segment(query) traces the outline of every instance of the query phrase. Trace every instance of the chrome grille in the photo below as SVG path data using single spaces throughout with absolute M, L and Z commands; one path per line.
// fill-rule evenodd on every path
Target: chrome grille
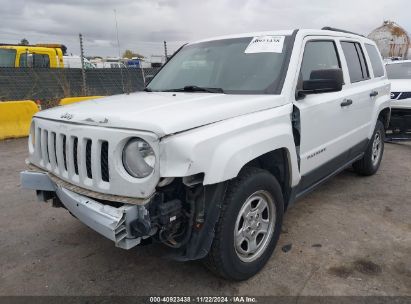
M 36 134 L 35 150 L 39 156 L 41 166 L 48 169 L 58 176 L 69 178 L 73 177 L 79 179 L 81 174 L 91 180 L 98 179 L 97 182 L 110 182 L 109 167 L 109 158 L 108 154 L 109 148 L 109 142 L 101 139 L 95 140 L 53 132 L 44 128 L 36 127 Z M 84 144 L 84 148 L 80 147 L 80 143 Z M 85 164 L 82 169 L 81 163 Z
M 391 99 L 397 99 L 401 93 L 402 92 L 391 92 L 391 96 L 390 94 Z
M 402 92 L 398 98 L 400 100 L 411 98 L 411 92 Z

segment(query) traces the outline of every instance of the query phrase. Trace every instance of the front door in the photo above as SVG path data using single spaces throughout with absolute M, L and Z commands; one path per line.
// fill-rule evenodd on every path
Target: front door
M 332 173 L 348 161 L 348 152 L 350 148 L 350 134 L 352 127 L 350 120 L 352 115 L 351 103 L 352 97 L 345 89 L 345 84 L 342 91 L 313 94 L 308 94 L 302 98 L 298 98 L 294 104 L 299 109 L 300 115 L 300 148 L 299 152 L 300 158 L 300 170 L 302 178 L 300 185 L 300 191 L 304 191 Z M 299 77 L 298 86 L 302 86 L 302 81 L 310 79 L 312 71 L 318 70 L 335 69 L 342 68 L 340 56 L 338 41 L 329 37 L 318 37 L 314 38 L 306 38 L 303 57 L 302 59 Z M 348 78 L 344 70 L 344 79 Z M 302 89 L 297 86 L 297 90 Z

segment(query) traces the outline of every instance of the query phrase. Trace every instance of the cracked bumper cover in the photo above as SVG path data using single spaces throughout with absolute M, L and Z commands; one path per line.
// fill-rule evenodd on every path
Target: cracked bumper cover
M 125 249 L 129 249 L 139 244 L 142 239 L 139 237 L 134 237 L 131 231 L 130 223 L 136 219 L 144 216 L 147 211 L 144 206 L 139 205 L 125 204 L 117 208 L 109 205 L 103 204 L 97 201 L 69 190 L 57 184 L 50 178 L 48 174 L 43 172 L 24 171 L 20 173 L 21 187 L 23 188 L 35 190 L 38 192 L 55 192 L 55 194 L 66 208 L 79 220 L 97 232 L 109 239 L 115 242 L 115 246 Z

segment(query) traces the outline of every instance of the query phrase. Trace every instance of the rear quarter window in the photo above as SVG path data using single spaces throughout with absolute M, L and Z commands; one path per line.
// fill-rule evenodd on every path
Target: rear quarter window
M 370 59 L 372 68 L 374 72 L 374 77 L 380 77 L 384 76 L 384 70 L 382 62 L 380 53 L 379 52 L 375 46 L 370 44 L 365 44 L 365 47 Z

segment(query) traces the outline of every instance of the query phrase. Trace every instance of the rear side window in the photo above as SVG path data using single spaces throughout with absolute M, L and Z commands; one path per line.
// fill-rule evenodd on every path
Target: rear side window
M 360 44 L 355 42 L 340 42 L 347 62 L 351 83 L 353 83 L 369 79 L 369 73 L 367 65 L 365 59 L 363 51 Z
M 50 62 L 49 57 L 48 55 L 40 54 L 33 54 L 33 67 L 36 68 L 46 68 L 50 67 Z
M 32 53 L 27 52 L 25 53 L 20 55 L 20 67 L 44 68 L 49 68 L 50 66 L 50 62 L 49 57 L 48 55 Z
M 336 69 L 340 68 L 339 58 L 338 57 L 336 47 L 333 41 L 308 41 L 305 47 L 301 69 L 300 80 L 309 80 L 311 75 L 312 71 L 319 70 Z
M 368 54 L 370 58 L 372 69 L 373 67 L 374 75 L 375 77 L 379 77 L 384 76 L 384 69 L 382 64 L 381 57 L 379 52 L 376 48 L 375 46 L 369 44 L 365 44 L 365 47 Z

